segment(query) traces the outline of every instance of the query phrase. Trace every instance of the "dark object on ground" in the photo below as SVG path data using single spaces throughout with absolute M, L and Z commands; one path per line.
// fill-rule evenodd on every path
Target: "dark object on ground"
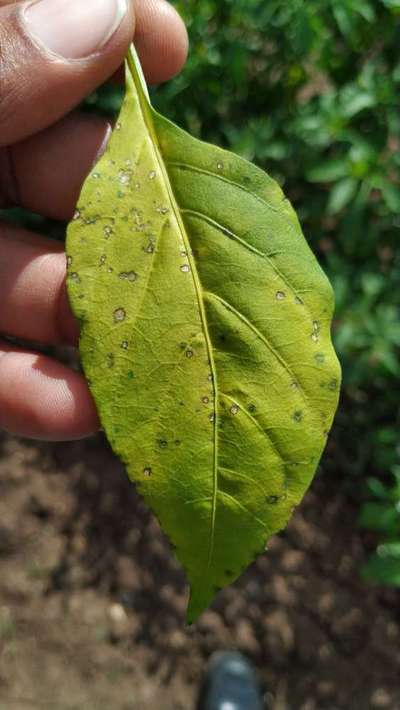
M 255 670 L 248 660 L 241 654 L 233 652 L 216 653 L 212 658 L 200 691 L 198 710 L 262 710 L 262 701 Z

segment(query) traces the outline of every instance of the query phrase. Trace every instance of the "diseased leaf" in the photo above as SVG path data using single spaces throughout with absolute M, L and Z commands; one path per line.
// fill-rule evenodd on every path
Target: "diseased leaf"
M 331 344 L 330 329 L 333 306 L 332 289 L 304 240 L 296 215 L 277 184 L 262 171 L 237 156 L 192 138 L 152 110 L 134 50 L 127 63 L 127 93 L 120 117 L 106 152 L 86 181 L 67 239 L 69 293 L 72 307 L 81 324 L 81 358 L 108 440 L 176 548 L 192 588 L 187 620 L 194 621 L 221 587 L 234 581 L 264 548 L 268 538 L 284 527 L 312 479 L 322 453 L 338 401 L 340 369 Z

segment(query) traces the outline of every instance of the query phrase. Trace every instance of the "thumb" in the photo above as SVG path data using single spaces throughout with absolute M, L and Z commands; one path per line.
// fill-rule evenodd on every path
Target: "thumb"
M 79 103 L 87 94 L 113 74 L 122 62 L 134 32 L 133 0 L 39 0 L 35 2 L 7 5 L 0 9 L 0 146 L 17 142 L 53 123 Z

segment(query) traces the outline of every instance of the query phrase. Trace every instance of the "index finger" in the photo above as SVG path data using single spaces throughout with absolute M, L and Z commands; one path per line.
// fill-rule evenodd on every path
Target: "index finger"
M 113 74 L 123 60 L 133 36 L 136 18 L 137 32 L 135 42 L 142 58 L 144 70 L 150 82 L 163 80 L 178 70 L 184 60 L 187 49 L 187 35 L 182 22 L 173 8 L 163 0 L 99 0 L 84 2 L 77 0 L 39 0 L 35 2 L 0 5 L 0 66 L 1 80 L 0 103 L 0 145 L 9 145 L 33 134 L 52 124 L 67 113 L 89 93 Z

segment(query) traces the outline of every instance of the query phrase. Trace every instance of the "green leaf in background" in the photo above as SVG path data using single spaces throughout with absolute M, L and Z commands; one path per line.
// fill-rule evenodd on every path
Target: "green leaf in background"
M 136 55 L 132 49 L 127 63 L 127 90 L 123 108 L 108 148 L 86 181 L 67 239 L 69 293 L 72 307 L 81 324 L 81 358 L 108 439 L 174 545 L 192 588 L 187 620 L 194 621 L 221 587 L 234 581 L 264 548 L 268 538 L 284 527 L 312 479 L 322 453 L 338 401 L 340 369 L 329 337 L 333 306 L 332 290 L 304 239 L 296 215 L 277 184 L 262 171 L 237 156 L 194 139 L 152 110 Z
M 331 192 L 327 210 L 328 214 L 336 214 L 346 207 L 356 195 L 359 185 L 359 181 L 354 178 L 350 177 L 343 179 L 335 185 Z
M 317 166 L 310 170 L 307 176 L 311 182 L 319 182 L 323 183 L 335 181 L 347 177 L 348 171 L 348 160 L 345 158 L 340 158 L 338 159 L 332 159 L 326 162 L 322 162 Z
M 400 11 L 400 0 L 382 0 L 383 3 L 387 8 Z
M 400 214 L 400 185 L 395 185 L 387 181 L 382 181 L 381 186 L 382 194 L 386 204 L 391 211 L 395 214 Z
M 376 553 L 372 555 L 370 559 L 363 569 L 363 576 L 366 581 L 378 583 L 383 585 L 396 586 L 400 586 L 400 542 L 383 544 L 379 546 Z

